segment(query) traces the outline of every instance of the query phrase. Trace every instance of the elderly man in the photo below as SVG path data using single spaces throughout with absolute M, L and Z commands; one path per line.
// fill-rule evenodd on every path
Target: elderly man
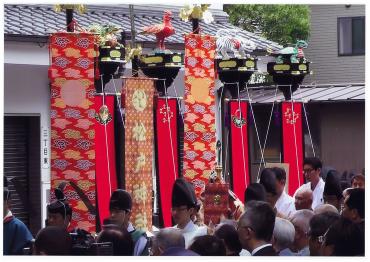
M 165 256 L 169 254 L 172 255 L 197 255 L 190 251 L 185 249 L 185 240 L 180 229 L 174 228 L 163 228 L 153 237 L 152 255 L 157 256 Z
M 295 209 L 298 210 L 307 209 L 312 210 L 313 196 L 311 189 L 310 189 L 306 187 L 301 187 L 300 189 L 296 191 L 295 196 Z
M 295 236 L 292 250 L 297 253 L 296 254 L 296 255 L 301 256 L 308 256 L 310 255 L 309 248 L 309 239 L 308 235 L 309 229 L 309 222 L 310 220 L 314 215 L 313 211 L 309 210 L 297 210 L 299 211 L 295 212 L 291 218 L 291 221 L 294 226 L 295 230 Z
M 332 212 L 338 214 L 339 214 L 339 213 L 338 209 L 334 206 L 330 204 L 324 204 L 317 206 L 314 210 L 313 209 L 314 215 L 321 214 L 325 212 Z
M 294 241 L 295 233 L 295 229 L 292 223 L 288 220 L 282 218 L 276 217 L 272 241 L 272 245 L 275 250 L 279 255 L 280 256 L 292 256 L 293 254 L 290 248 L 292 245 Z
M 307 183 L 302 185 L 300 188 L 298 188 L 295 194 L 301 189 L 303 188 L 307 188 L 311 190 L 313 195 L 312 209 L 314 209 L 319 205 L 324 203 L 323 196 L 323 194 L 325 183 L 320 176 L 322 166 L 322 162 L 317 158 L 315 157 L 311 157 L 313 158 L 308 158 L 304 159 L 303 173 L 304 173 Z
M 324 212 L 319 214 L 315 214 L 311 219 L 309 223 L 309 244 L 310 256 L 318 256 L 322 255 L 322 247 L 323 241 L 322 237 L 327 231 L 330 226 L 336 221 L 340 219 L 340 215 L 338 213 L 332 212 L 328 211 L 330 212 Z
M 243 248 L 251 252 L 252 256 L 275 256 L 277 255 L 275 251 L 272 247 L 271 241 L 276 217 L 275 213 L 273 209 L 268 203 L 260 201 L 251 201 L 246 204 L 246 210 L 240 218 L 238 222 L 238 231 L 239 239 L 241 243 Z

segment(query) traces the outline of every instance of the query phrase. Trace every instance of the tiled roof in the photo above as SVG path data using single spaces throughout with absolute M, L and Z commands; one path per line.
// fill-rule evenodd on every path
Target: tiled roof
M 307 102 L 329 102 L 336 101 L 334 102 L 357 101 L 365 101 L 365 84 L 347 84 L 345 85 L 319 85 L 315 86 L 311 85 L 302 85 L 298 90 L 293 93 L 293 99 L 298 101 Z M 270 87 L 252 87 L 247 90 L 243 90 L 241 94 L 241 98 L 248 99 L 248 93 L 249 91 L 249 96 L 253 103 L 266 103 L 281 102 L 285 100 L 282 92 L 278 90 L 275 98 L 275 85 Z
M 28 39 L 28 41 L 34 41 L 31 39 L 42 39 L 46 40 L 49 33 L 64 29 L 66 23 L 65 12 L 56 13 L 51 5 L 16 5 L 8 4 L 4 6 L 4 26 L 5 40 L 13 39 L 14 41 Z M 162 22 L 163 10 L 170 9 L 173 14 L 173 18 L 172 23 L 177 33 L 166 39 L 166 43 L 177 45 L 183 45 L 184 34 L 192 31 L 191 22 L 183 22 L 178 15 L 180 6 L 150 5 L 134 5 L 134 13 L 135 29 L 139 32 L 141 27 Z M 75 12 L 74 16 L 80 26 L 86 28 L 93 23 L 104 24 L 113 24 L 120 27 L 130 35 L 130 26 L 129 9 L 128 5 L 87 5 L 87 13 L 82 14 Z M 200 23 L 202 32 L 206 34 L 215 35 L 218 29 L 235 29 L 236 27 L 229 23 L 227 14 L 220 10 L 211 10 L 214 17 L 215 21 L 210 24 Z M 278 44 L 246 31 L 242 29 L 240 36 L 247 38 L 255 42 L 257 46 L 257 51 L 265 51 L 268 47 L 275 51 L 283 47 Z M 136 41 L 144 43 L 155 43 L 155 37 L 150 35 L 136 35 Z

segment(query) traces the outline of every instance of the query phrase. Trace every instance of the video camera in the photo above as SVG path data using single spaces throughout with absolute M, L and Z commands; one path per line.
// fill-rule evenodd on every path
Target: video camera
M 111 242 L 97 243 L 95 241 L 94 237 L 86 231 L 81 229 L 76 229 L 74 232 L 70 233 L 70 235 L 72 239 L 72 246 L 71 255 L 80 256 L 109 256 L 113 255 L 113 245 Z

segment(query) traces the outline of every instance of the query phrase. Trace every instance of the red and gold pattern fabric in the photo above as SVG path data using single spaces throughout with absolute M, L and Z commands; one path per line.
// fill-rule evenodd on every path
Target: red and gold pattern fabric
M 95 118 L 95 134 L 96 178 L 97 203 L 100 225 L 103 225 L 104 219 L 110 216 L 109 206 L 110 196 L 117 188 L 116 164 L 115 151 L 114 120 L 114 110 L 115 96 L 111 95 L 97 95 L 95 98 L 95 109 L 96 113 Z
M 189 34 L 185 36 L 185 94 L 184 98 L 185 106 L 184 131 L 184 156 L 183 173 L 185 178 L 193 184 L 197 197 L 204 191 L 205 184 L 208 182 L 210 173 L 214 170 L 216 157 L 215 150 L 216 139 L 215 120 L 215 100 L 214 96 L 215 78 L 214 62 L 215 52 L 215 38 L 211 36 L 195 34 Z
M 230 117 L 231 123 L 230 134 L 231 140 L 230 145 L 232 173 L 233 189 L 234 192 L 240 200 L 244 203 L 244 194 L 245 190 L 250 183 L 249 163 L 248 128 L 247 118 L 248 112 L 248 105 L 247 101 L 231 100 L 229 104 L 230 106 Z
M 303 145 L 302 122 L 302 103 L 298 102 L 282 102 L 282 123 L 283 145 L 283 162 L 289 164 L 289 168 L 288 191 L 289 195 L 293 195 L 298 187 L 304 183 L 304 180 L 302 172 L 303 168 Z
M 51 184 L 52 193 L 61 181 L 73 181 L 85 194 L 94 206 L 95 204 L 95 145 L 94 140 L 95 136 L 94 125 L 95 120 L 94 97 L 95 93 L 94 80 L 94 59 L 95 55 L 94 44 L 94 35 L 86 33 L 55 33 L 50 36 L 50 47 L 51 65 L 49 71 L 51 86 Z M 65 195 L 73 210 L 70 228 L 81 228 L 91 232 L 95 232 L 96 220 L 95 215 L 90 213 L 74 189 L 68 184 L 64 191 Z
M 179 168 L 178 163 L 178 148 L 177 139 L 178 135 L 177 118 L 178 114 L 177 109 L 177 98 L 157 98 L 156 117 L 156 126 L 157 152 L 158 165 L 159 185 L 162 215 L 164 223 L 164 227 L 169 227 L 172 225 L 171 202 L 172 188 L 175 181 L 179 176 L 178 173 Z
M 152 224 L 152 163 L 153 141 L 154 137 L 153 130 L 153 100 L 155 80 L 147 78 L 139 78 L 135 77 L 124 79 L 125 99 L 125 180 L 126 190 L 131 194 L 133 202 L 131 221 L 137 229 L 147 230 L 151 230 Z

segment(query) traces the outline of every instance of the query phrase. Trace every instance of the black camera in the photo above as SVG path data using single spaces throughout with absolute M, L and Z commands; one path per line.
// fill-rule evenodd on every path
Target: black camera
M 108 256 L 113 255 L 113 245 L 111 242 L 97 243 L 95 241 L 94 237 L 86 231 L 81 229 L 78 229 L 71 233 L 70 234 L 70 235 L 72 239 L 72 246 L 71 255 L 80 256 L 97 256 L 95 255 Z

